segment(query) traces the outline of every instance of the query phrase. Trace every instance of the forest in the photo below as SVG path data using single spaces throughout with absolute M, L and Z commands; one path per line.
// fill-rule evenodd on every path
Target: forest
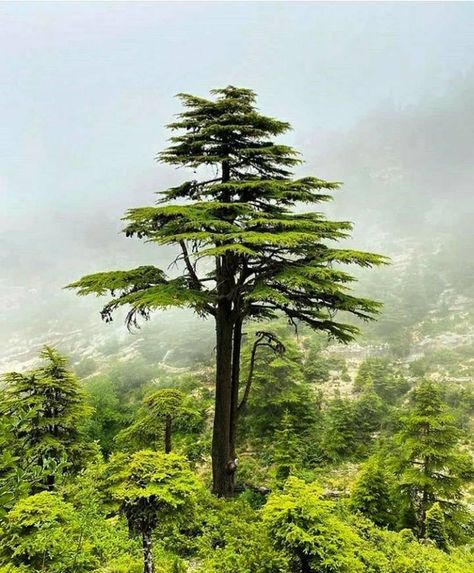
M 290 124 L 260 113 L 253 90 L 229 86 L 211 91 L 210 98 L 178 94 L 184 109 L 170 125 L 170 146 L 156 156 L 159 162 L 182 168 L 190 178 L 161 192 L 155 205 L 130 208 L 124 216 L 126 237 L 147 242 L 170 257 L 164 269 L 149 265 L 85 275 L 65 287 L 80 295 L 107 297 L 100 312 L 104 323 L 123 321 L 136 341 L 133 354 L 125 358 L 120 344 L 102 349 L 102 359 L 66 355 L 53 345 L 44 345 L 31 368 L 3 373 L 0 385 L 0 573 L 463 573 L 474 572 L 474 416 L 473 355 L 470 343 L 438 346 L 433 342 L 453 327 L 472 324 L 472 305 L 458 317 L 457 298 L 449 299 L 433 265 L 398 267 L 386 256 L 347 247 L 353 224 L 310 210 L 330 200 L 341 184 L 309 175 L 296 178 L 293 172 L 303 159 L 292 147 L 279 143 Z M 465 297 L 471 287 L 468 280 L 462 293 Z M 455 269 L 456 253 L 448 252 Z

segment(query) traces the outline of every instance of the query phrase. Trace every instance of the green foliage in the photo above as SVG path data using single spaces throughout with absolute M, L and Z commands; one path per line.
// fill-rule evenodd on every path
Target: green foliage
M 171 388 L 165 388 L 147 395 L 144 399 L 143 407 L 137 414 L 135 421 L 117 435 L 116 441 L 123 450 L 131 451 L 147 447 L 163 448 L 167 454 L 172 450 L 172 433 L 176 430 L 185 430 L 188 434 L 196 433 L 201 429 L 203 417 L 194 398 L 189 397 L 180 390 Z
M 330 376 L 330 370 L 333 369 L 333 363 L 331 359 L 321 356 L 321 351 L 324 347 L 324 342 L 314 335 L 313 336 L 309 336 L 305 343 L 304 374 L 307 381 L 317 384 L 321 384 L 327 382 Z
M 120 504 L 120 509 L 127 519 L 131 532 L 138 533 L 151 531 L 156 528 L 159 522 L 163 523 L 177 521 L 184 522 L 192 509 L 200 490 L 200 486 L 195 476 L 190 470 L 184 458 L 175 454 L 166 454 L 149 450 L 145 450 L 130 454 L 113 454 L 105 473 L 108 493 Z
M 358 446 L 358 450 L 364 453 L 368 445 L 369 447 L 374 434 L 381 430 L 387 415 L 387 410 L 382 400 L 382 398 L 369 388 L 362 393 L 354 403 L 354 410 L 353 414 L 356 431 L 356 439 Z
M 94 412 L 87 422 L 85 429 L 89 439 L 97 441 L 106 455 L 110 454 L 114 446 L 114 438 L 124 425 L 126 417 L 126 412 L 119 399 L 115 386 L 109 377 L 105 376 L 97 376 L 88 380 L 85 385 L 88 401 Z
M 80 525 L 75 514 L 74 507 L 66 502 L 59 495 L 48 492 L 42 492 L 19 501 L 6 517 L 0 536 L 1 557 L 4 563 L 11 563 L 18 566 L 24 565 L 29 567 L 32 571 L 71 572 L 88 571 L 94 562 L 92 552 L 81 546 L 81 538 Z
M 0 573 L 142 573 L 143 551 L 139 537 L 148 533 L 156 573 L 196 572 L 202 573 L 300 573 L 308 571 L 330 573 L 474 573 L 474 556 L 466 543 L 471 533 L 468 510 L 462 503 L 471 474 L 468 458 L 460 446 L 461 435 L 446 405 L 440 385 L 422 381 L 404 406 L 395 442 L 389 437 L 397 409 L 385 405 L 370 383 L 351 399 L 333 398 L 319 413 L 315 386 L 307 381 L 300 343 L 281 322 L 271 326 L 288 350 L 283 357 L 262 350 L 257 359 L 254 393 L 244 417 L 246 431 L 242 437 L 242 454 L 239 458 L 238 484 L 245 490 L 233 501 L 217 500 L 205 492 L 201 482 L 182 457 L 158 452 L 112 453 L 116 443 L 112 442 L 109 463 L 98 457 L 77 475 L 63 474 L 52 491 L 29 496 L 32 481 L 40 486 L 52 468 L 19 469 L 14 435 L 10 430 L 12 421 L 4 418 L 0 426 L 0 489 L 3 511 L 0 515 Z M 144 395 L 144 410 L 132 421 L 132 426 L 147 413 L 151 416 L 142 427 L 144 433 L 154 418 L 158 447 L 162 446 L 163 423 L 168 415 L 175 416 L 176 449 L 181 452 L 186 439 L 197 443 L 208 435 L 208 427 L 195 424 L 187 408 L 200 413 L 208 402 L 198 390 L 196 377 L 164 373 L 150 384 L 148 379 L 130 393 L 120 394 L 108 376 L 92 377 L 85 385 L 90 404 L 101 410 L 95 436 L 92 425 L 87 426 L 89 440 L 97 435 L 104 444 L 109 422 L 125 424 L 137 397 Z M 438 487 L 435 465 L 430 479 L 419 479 L 418 462 L 434 451 L 450 480 Z M 427 503 L 421 534 L 418 513 L 426 484 L 440 499 Z M 209 480 L 206 459 L 202 457 L 198 470 L 205 484 Z M 459 402 L 453 385 L 447 384 L 447 397 L 455 405 Z M 379 453 L 356 466 L 373 449 Z M 332 371 L 343 367 L 343 359 L 330 366 Z M 321 465 L 317 462 L 323 456 L 334 465 Z M 407 525 L 414 530 L 392 531 Z M 317 476 L 328 488 L 312 481 Z M 263 424 L 271 425 L 273 432 L 267 432 Z M 462 446 L 465 451 L 469 443 L 466 437 Z M 313 344 L 305 338 L 306 349 Z M 53 473 L 62 474 L 61 466 Z
M 372 522 L 381 527 L 392 527 L 396 525 L 398 517 L 397 506 L 397 502 L 394 492 L 395 481 L 383 464 L 383 460 L 375 456 L 373 456 L 364 463 L 361 468 L 352 487 L 350 499 L 350 506 L 352 510 L 359 512 L 370 519 Z
M 320 448 L 323 459 L 334 462 L 354 454 L 354 448 L 357 442 L 357 437 L 358 429 L 355 423 L 355 411 L 353 401 L 346 399 L 336 398 L 329 403 L 327 411 L 325 415 L 324 428 L 321 440 Z
M 128 530 L 124 519 L 106 516 L 109 511 L 107 506 L 103 506 L 101 500 L 103 493 L 99 491 L 101 464 L 90 464 L 87 469 L 72 480 L 62 484 L 58 492 L 43 492 L 21 499 L 0 523 L 0 563 L 12 563 L 30 573 L 42 571 L 77 573 L 99 569 L 107 564 L 124 560 L 126 555 L 130 563 L 135 558 L 140 559 L 140 547 L 128 538 Z
M 333 503 L 322 500 L 322 489 L 316 484 L 307 484 L 295 478 L 289 478 L 283 492 L 272 494 L 263 510 L 263 518 L 277 544 L 299 563 L 302 571 L 323 571 L 327 573 L 336 573 L 364 571 L 362 563 L 357 554 L 358 537 L 351 529 L 333 513 Z
M 425 534 L 426 538 L 431 540 L 441 549 L 446 550 L 448 547 L 447 533 L 446 533 L 444 513 L 439 503 L 436 501 L 426 513 L 425 520 Z
M 460 535 L 459 525 L 463 511 L 461 502 L 463 484 L 473 477 L 473 466 L 471 457 L 459 449 L 460 430 L 454 425 L 454 419 L 443 401 L 441 387 L 430 380 L 424 380 L 413 390 L 412 405 L 407 415 L 402 417 L 400 431 L 396 437 L 399 447 L 397 454 L 397 463 L 400 476 L 400 489 L 405 494 L 411 511 L 415 518 L 418 535 L 424 537 L 426 512 L 435 502 L 439 502 L 452 535 Z
M 393 404 L 409 390 L 409 384 L 394 368 L 392 364 L 386 359 L 380 358 L 367 358 L 360 366 L 355 380 L 354 387 L 355 391 L 361 391 L 367 388 L 371 388 L 386 402 Z
M 299 464 L 301 456 L 300 449 L 289 414 L 286 412 L 283 418 L 281 428 L 275 432 L 273 451 L 273 463 L 275 467 L 276 481 L 280 483 L 286 480 L 292 472 Z
M 295 478 L 290 478 L 282 492 L 272 494 L 263 510 L 263 518 L 273 539 L 294 561 L 294 571 L 310 572 L 315 571 L 329 573 L 421 573 L 465 573 L 474 571 L 474 556 L 466 552 L 455 553 L 448 556 L 435 548 L 416 542 L 413 537 L 404 533 L 397 533 L 377 528 L 368 520 L 338 511 L 337 505 L 322 498 L 321 488 L 316 484 L 307 484 Z
M 3 380 L 5 386 L 1 393 L 0 412 L 7 418 L 9 429 L 13 437 L 13 452 L 18 458 L 18 465 L 23 468 L 35 465 L 44 469 L 46 474 L 45 485 L 50 487 L 54 481 L 54 471 L 46 471 L 51 467 L 66 461 L 71 470 L 79 469 L 94 450 L 86 443 L 83 429 L 85 419 L 90 413 L 82 387 L 76 377 L 67 367 L 67 360 L 55 350 L 45 346 L 40 355 L 45 363 L 40 367 L 25 373 L 12 372 L 4 375 Z
M 114 514 L 111 510 L 111 504 L 109 499 L 103 499 L 110 494 L 104 489 L 103 475 L 106 465 L 102 460 L 98 459 L 94 464 L 89 464 L 87 468 L 71 480 L 61 485 L 61 492 L 64 499 L 75 508 L 76 517 L 80 527 L 81 536 L 83 540 L 81 547 L 92 547 L 96 558 L 96 563 L 103 566 L 116 560 L 120 560 L 127 556 L 130 561 L 140 556 L 140 546 L 134 539 L 129 539 L 129 532 L 125 519 Z
M 282 428 L 284 417 L 292 424 L 296 433 L 300 436 L 317 422 L 318 416 L 313 390 L 310 385 L 304 383 L 302 356 L 300 351 L 288 334 L 288 328 L 273 328 L 287 350 L 283 355 L 276 354 L 270 349 L 264 347 L 256 354 L 254 378 L 252 390 L 242 423 L 244 435 L 251 437 L 258 440 L 268 438 L 272 440 L 275 432 Z M 248 366 L 250 346 L 245 346 L 243 353 L 243 372 L 247 370 Z
M 225 502 L 216 501 L 207 510 L 204 516 L 203 532 L 198 541 L 199 556 L 203 563 L 198 569 L 199 573 L 288 573 L 288 559 L 273 546 L 272 540 L 262 522 L 259 514 L 242 501 L 238 500 Z
M 141 559 L 135 558 L 128 556 L 124 556 L 113 560 L 104 567 L 98 569 L 93 573 L 143 573 L 143 564 Z

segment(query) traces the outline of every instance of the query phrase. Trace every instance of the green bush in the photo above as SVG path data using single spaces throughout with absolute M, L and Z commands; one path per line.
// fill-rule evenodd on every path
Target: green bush
M 288 573 L 288 558 L 275 548 L 269 535 L 261 520 L 259 512 L 255 511 L 243 500 L 225 501 L 215 500 L 213 506 L 209 508 L 204 517 L 203 531 L 198 541 L 198 552 L 201 563 L 198 573 Z

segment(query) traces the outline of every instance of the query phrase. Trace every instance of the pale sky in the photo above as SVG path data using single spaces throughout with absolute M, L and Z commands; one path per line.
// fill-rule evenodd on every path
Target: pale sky
M 263 112 L 291 122 L 293 130 L 284 141 L 296 146 L 308 160 L 312 175 L 345 180 L 348 204 L 360 206 L 362 189 L 370 187 L 359 211 L 372 204 L 375 217 L 389 199 L 377 191 L 391 176 L 395 201 L 413 197 L 413 189 L 441 196 L 447 188 L 452 205 L 472 191 L 466 174 L 471 165 L 474 70 L 474 4 L 469 2 L 322 3 L 318 2 L 70 2 L 0 2 L 0 298 L 4 314 L 17 294 L 38 288 L 46 279 L 49 291 L 72 300 L 72 294 L 60 291 L 61 286 L 87 272 L 117 267 L 134 257 L 140 248 L 119 237 L 120 217 L 126 208 L 152 203 L 153 193 L 186 176 L 152 161 L 168 137 L 164 127 L 180 109 L 174 94 L 183 91 L 205 96 L 210 89 L 230 84 L 252 88 L 259 94 L 258 105 Z M 28 306 L 18 307 L 18 313 L 10 321 L 28 317 Z M 405 220 L 409 205 L 398 217 Z M 403 181 L 405 196 L 396 185 Z
M 174 94 L 183 91 L 204 95 L 212 88 L 232 84 L 256 89 L 261 109 L 292 122 L 294 129 L 293 141 L 304 148 L 305 139 L 319 133 L 348 130 L 373 109 L 413 105 L 434 94 L 443 95 L 453 81 L 472 73 L 474 56 L 473 3 L 406 3 L 214 2 L 0 3 L 0 108 L 2 112 L 0 142 L 1 222 L 4 227 L 30 216 L 33 211 L 65 212 L 77 209 L 89 211 L 91 203 L 102 209 L 109 203 L 122 207 L 134 193 L 145 200 L 152 182 L 160 183 L 160 170 L 153 162 L 153 156 L 163 145 L 166 133 L 162 127 L 178 109 Z

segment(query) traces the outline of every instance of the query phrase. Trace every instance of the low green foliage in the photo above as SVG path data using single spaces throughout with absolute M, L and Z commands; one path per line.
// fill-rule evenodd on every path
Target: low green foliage
M 54 573 L 88 571 L 95 561 L 90 547 L 86 549 L 82 546 L 81 530 L 79 521 L 76 516 L 74 507 L 56 494 L 48 492 L 42 492 L 19 501 L 6 517 L 0 535 L 1 558 L 4 562 L 13 564 L 17 566 L 28 566 L 33 572 L 46 570 Z
M 259 513 L 251 508 L 247 503 L 238 500 L 229 502 L 217 501 L 213 502 L 203 517 L 204 521 L 202 533 L 198 541 L 198 553 L 201 563 L 198 569 L 199 573 L 287 573 L 289 565 L 287 557 L 279 552 L 275 547 L 267 529 L 263 526 Z
M 347 361 L 325 355 L 324 361 L 331 364 L 330 379 L 317 384 L 304 358 L 306 345 L 314 358 L 327 347 L 306 337 L 301 343 L 287 326 L 277 321 L 272 330 L 287 350 L 282 356 L 264 349 L 257 355 L 253 394 L 243 415 L 243 430 L 239 437 L 238 498 L 226 502 L 208 494 L 210 430 L 208 412 L 213 394 L 203 385 L 204 375 L 164 373 L 157 379 L 145 379 L 129 393 L 119 389 L 109 371 L 85 382 L 89 404 L 101 412 L 86 414 L 78 443 L 89 452 L 92 439 L 97 438 L 107 459 L 98 450 L 72 473 L 67 464 L 68 436 L 64 445 L 65 461 L 50 459 L 47 464 L 21 468 L 16 430 L 27 422 L 11 417 L 0 422 L 0 502 L 0 573 L 140 573 L 144 572 L 170 573 L 474 573 L 474 552 L 468 543 L 474 532 L 474 519 L 467 505 L 472 468 L 469 458 L 470 441 L 447 401 L 459 409 L 458 392 L 447 384 L 446 401 L 442 385 L 419 380 L 408 397 L 398 396 L 389 404 L 370 380 L 352 395 L 330 397 L 326 387 L 342 378 Z M 163 453 L 166 417 L 172 416 L 173 453 Z M 157 449 L 137 449 L 149 440 Z M 44 477 L 55 476 L 46 492 Z M 119 440 L 113 438 L 119 428 L 126 429 Z M 398 379 L 396 364 L 387 369 Z M 467 421 L 469 403 L 463 406 Z
M 369 518 L 375 524 L 382 527 L 394 527 L 398 521 L 399 513 L 399 509 L 397 506 L 397 499 L 394 494 L 395 480 L 383 464 L 384 460 L 374 456 L 364 463 L 355 480 L 352 488 L 350 500 L 350 507 L 354 510 Z
M 427 511 L 437 502 L 442 509 L 451 537 L 462 536 L 461 524 L 466 515 L 462 502 L 462 486 L 473 478 L 474 472 L 472 457 L 460 448 L 460 431 L 454 423 L 454 418 L 443 401 L 442 388 L 437 384 L 429 380 L 423 380 L 414 390 L 412 396 L 412 408 L 401 419 L 401 428 L 395 439 L 398 444 L 396 465 L 399 473 L 399 489 L 405 497 L 407 505 L 407 518 L 406 525 L 416 527 L 419 537 L 425 537 Z

